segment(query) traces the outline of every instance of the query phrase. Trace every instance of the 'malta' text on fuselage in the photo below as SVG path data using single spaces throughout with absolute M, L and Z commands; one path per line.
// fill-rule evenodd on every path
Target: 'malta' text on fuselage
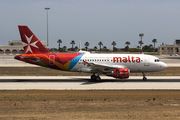
M 130 62 L 134 63 L 137 62 L 135 63 L 140 63 L 141 60 L 140 57 L 136 57 L 132 56 L 131 57 L 129 56 L 127 57 L 113 57 L 113 62 L 118 62 L 122 63 L 120 62 L 127 63 L 127 62 L 132 63 Z

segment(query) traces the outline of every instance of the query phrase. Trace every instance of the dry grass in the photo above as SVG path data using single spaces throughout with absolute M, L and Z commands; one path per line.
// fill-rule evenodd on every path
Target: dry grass
M 31 90 L 27 91 L 23 90 L 24 91 L 0 91 L 1 96 L 0 97 L 0 119 L 4 120 L 8 119 L 12 120 L 17 119 L 29 120 L 34 120 L 38 119 L 43 120 L 47 120 L 51 119 L 52 120 L 66 119 L 68 120 L 73 119 L 81 120 L 108 119 L 112 120 L 113 119 L 135 119 L 139 120 L 150 119 L 148 120 L 157 119 L 180 119 L 180 91 L 58 91 L 52 90 L 48 91 L 38 90 L 40 91 Z
M 41 67 L 0 67 L 0 76 L 89 76 L 92 74 L 86 73 L 70 72 L 65 71 L 61 71 L 47 68 Z M 158 72 L 152 72 L 145 74 L 148 76 L 180 76 L 180 67 L 170 67 L 166 69 L 166 70 Z M 131 76 L 142 76 L 142 73 L 130 73 Z

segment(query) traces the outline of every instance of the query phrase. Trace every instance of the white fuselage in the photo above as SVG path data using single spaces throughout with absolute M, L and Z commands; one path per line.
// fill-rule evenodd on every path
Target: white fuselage
M 85 64 L 83 63 L 85 62 L 89 63 L 93 63 L 107 65 L 114 66 L 112 65 L 120 66 L 124 66 L 124 68 L 128 68 L 131 72 L 154 72 L 163 70 L 167 68 L 167 66 L 164 62 L 160 61 L 157 57 L 149 55 L 139 54 L 84 54 L 79 60 L 75 60 L 73 61 L 78 61 L 77 64 L 69 71 L 87 72 L 91 72 L 91 73 L 96 72 L 98 71 L 94 71 L 89 67 Z

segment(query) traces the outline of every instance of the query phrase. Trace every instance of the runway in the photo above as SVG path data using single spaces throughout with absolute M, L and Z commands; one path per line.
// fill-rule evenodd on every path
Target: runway
M 22 76 L 11 76 L 13 77 L 5 76 L 1 76 L 0 79 L 0 90 L 180 90 L 180 76 L 147 76 L 148 80 L 147 81 L 143 81 L 141 76 L 132 76 L 131 75 L 129 79 L 115 79 L 111 77 L 101 76 L 101 82 L 92 81 L 89 76 L 58 76 L 54 77 L 50 76 Z

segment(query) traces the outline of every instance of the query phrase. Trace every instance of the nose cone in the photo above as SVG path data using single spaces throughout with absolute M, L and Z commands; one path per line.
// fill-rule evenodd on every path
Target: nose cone
M 167 66 L 163 61 L 160 66 L 161 70 L 164 70 L 168 67 Z

